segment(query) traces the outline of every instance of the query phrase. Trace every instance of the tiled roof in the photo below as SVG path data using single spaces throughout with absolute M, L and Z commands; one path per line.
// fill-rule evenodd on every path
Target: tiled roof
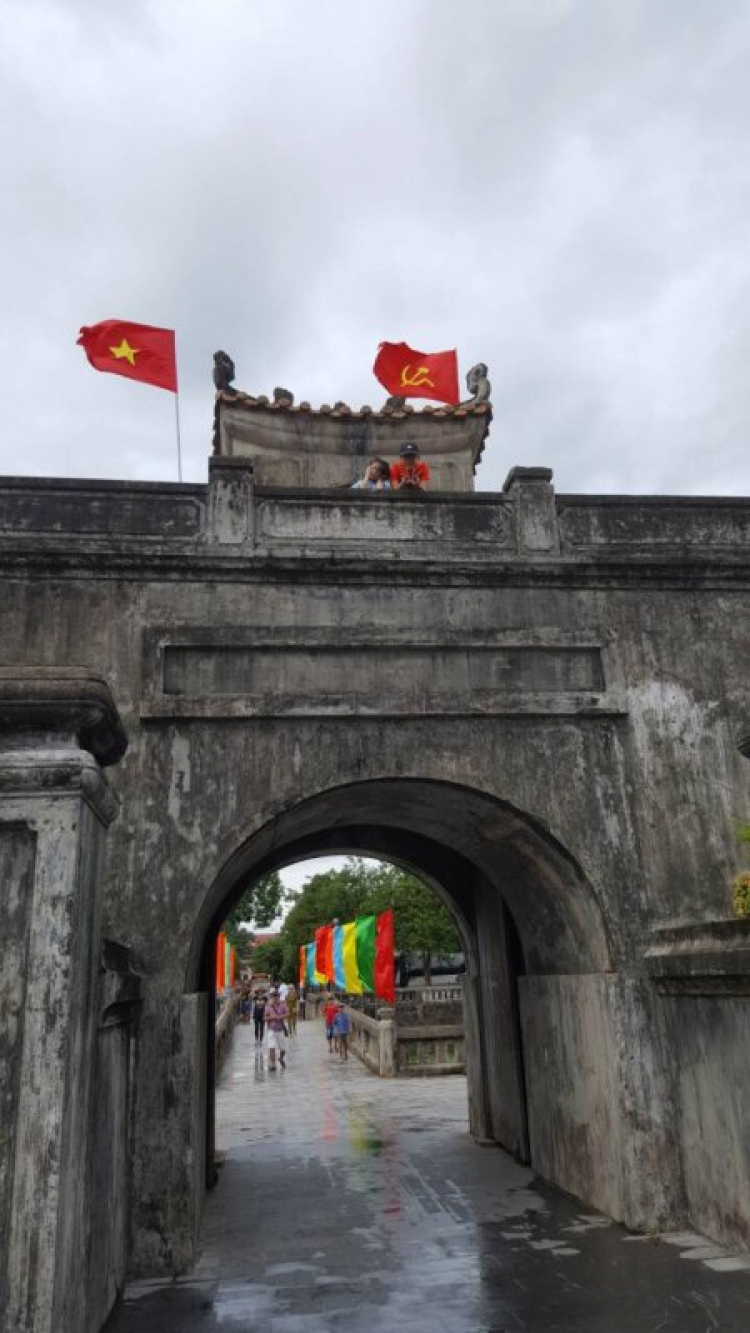
M 287 400 L 273 401 L 264 395 L 255 397 L 245 393 L 222 390 L 216 394 L 217 410 L 221 403 L 253 412 L 258 411 L 281 415 L 311 415 L 350 419 L 378 418 L 384 421 L 390 420 L 401 421 L 413 416 L 437 420 L 458 420 L 470 417 L 485 416 L 491 419 L 492 413 L 491 403 L 485 402 L 476 403 L 471 400 L 454 406 L 438 404 L 426 406 L 417 411 L 409 402 L 400 408 L 373 409 L 369 404 L 355 409 L 340 401 L 333 405 L 325 404 L 316 409 L 307 401 L 292 404 Z

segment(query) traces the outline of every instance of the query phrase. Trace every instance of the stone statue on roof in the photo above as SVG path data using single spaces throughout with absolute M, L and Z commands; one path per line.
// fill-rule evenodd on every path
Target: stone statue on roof
M 466 385 L 471 395 L 470 403 L 476 405 L 490 402 L 491 386 L 488 376 L 488 369 L 486 363 L 478 363 L 468 370 L 466 377 Z
M 231 383 L 235 376 L 235 366 L 233 361 L 227 353 L 221 350 L 214 353 L 213 381 L 216 391 L 234 391 Z
M 385 412 L 397 411 L 403 409 L 406 403 L 406 397 L 401 395 L 391 395 L 387 398 L 382 410 Z

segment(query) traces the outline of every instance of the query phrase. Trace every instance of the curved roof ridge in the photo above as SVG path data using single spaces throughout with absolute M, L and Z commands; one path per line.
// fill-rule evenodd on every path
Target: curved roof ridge
M 445 404 L 430 404 L 418 410 L 410 403 L 395 408 L 374 408 L 366 404 L 357 408 L 340 401 L 333 404 L 325 403 L 314 409 L 307 399 L 295 404 L 287 400 L 273 401 L 265 395 L 255 396 L 239 390 L 219 390 L 216 394 L 217 406 L 221 403 L 251 411 L 269 412 L 275 415 L 311 414 L 315 416 L 330 416 L 348 419 L 363 417 L 377 417 L 385 421 L 402 422 L 412 416 L 427 416 L 436 421 L 465 418 L 468 414 L 492 416 L 492 404 L 486 401 L 476 402 L 470 399 L 455 405 Z

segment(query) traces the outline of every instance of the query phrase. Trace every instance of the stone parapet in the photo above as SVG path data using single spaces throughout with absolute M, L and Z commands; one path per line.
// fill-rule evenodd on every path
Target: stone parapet
M 286 573 L 306 582 L 331 575 L 333 559 L 339 582 L 358 581 L 387 565 L 389 581 L 483 578 L 504 583 L 510 573 L 528 582 L 586 586 L 592 582 L 689 586 L 696 578 L 718 580 L 717 586 L 746 586 L 750 578 L 750 499 L 556 495 L 548 468 L 513 468 L 501 493 L 451 493 L 434 489 L 410 497 L 398 492 L 375 495 L 347 489 L 265 485 L 258 482 L 257 464 L 246 458 L 212 458 L 208 486 L 0 478 L 0 571 L 10 575 L 82 573 L 100 580 L 172 577 L 265 579 Z

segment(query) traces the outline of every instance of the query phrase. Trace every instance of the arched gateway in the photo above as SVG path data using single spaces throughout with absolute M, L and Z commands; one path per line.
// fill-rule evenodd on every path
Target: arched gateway
M 125 1275 L 179 1272 L 192 1260 L 206 1174 L 210 956 L 218 923 L 250 877 L 321 850 L 373 852 L 415 868 L 455 910 L 467 951 L 466 1009 L 471 1128 L 479 1139 L 503 1144 L 555 1184 L 637 1228 L 688 1223 L 736 1246 L 750 1238 L 747 1125 L 750 950 L 747 923 L 729 920 L 729 883 L 739 864 L 734 825 L 750 811 L 750 768 L 736 744 L 746 730 L 750 560 L 750 503 L 728 500 L 555 496 L 547 470 L 514 469 L 500 495 L 470 490 L 490 415 L 485 400 L 433 412 L 310 411 L 281 394 L 275 404 L 221 392 L 208 486 L 9 480 L 0 485 L 3 633 L 0 639 L 1 1054 L 5 1062 L 0 1159 L 1 1291 L 18 1329 L 98 1329 Z M 416 439 L 439 485 L 424 495 L 341 490 L 369 452 L 392 457 L 405 437 Z

